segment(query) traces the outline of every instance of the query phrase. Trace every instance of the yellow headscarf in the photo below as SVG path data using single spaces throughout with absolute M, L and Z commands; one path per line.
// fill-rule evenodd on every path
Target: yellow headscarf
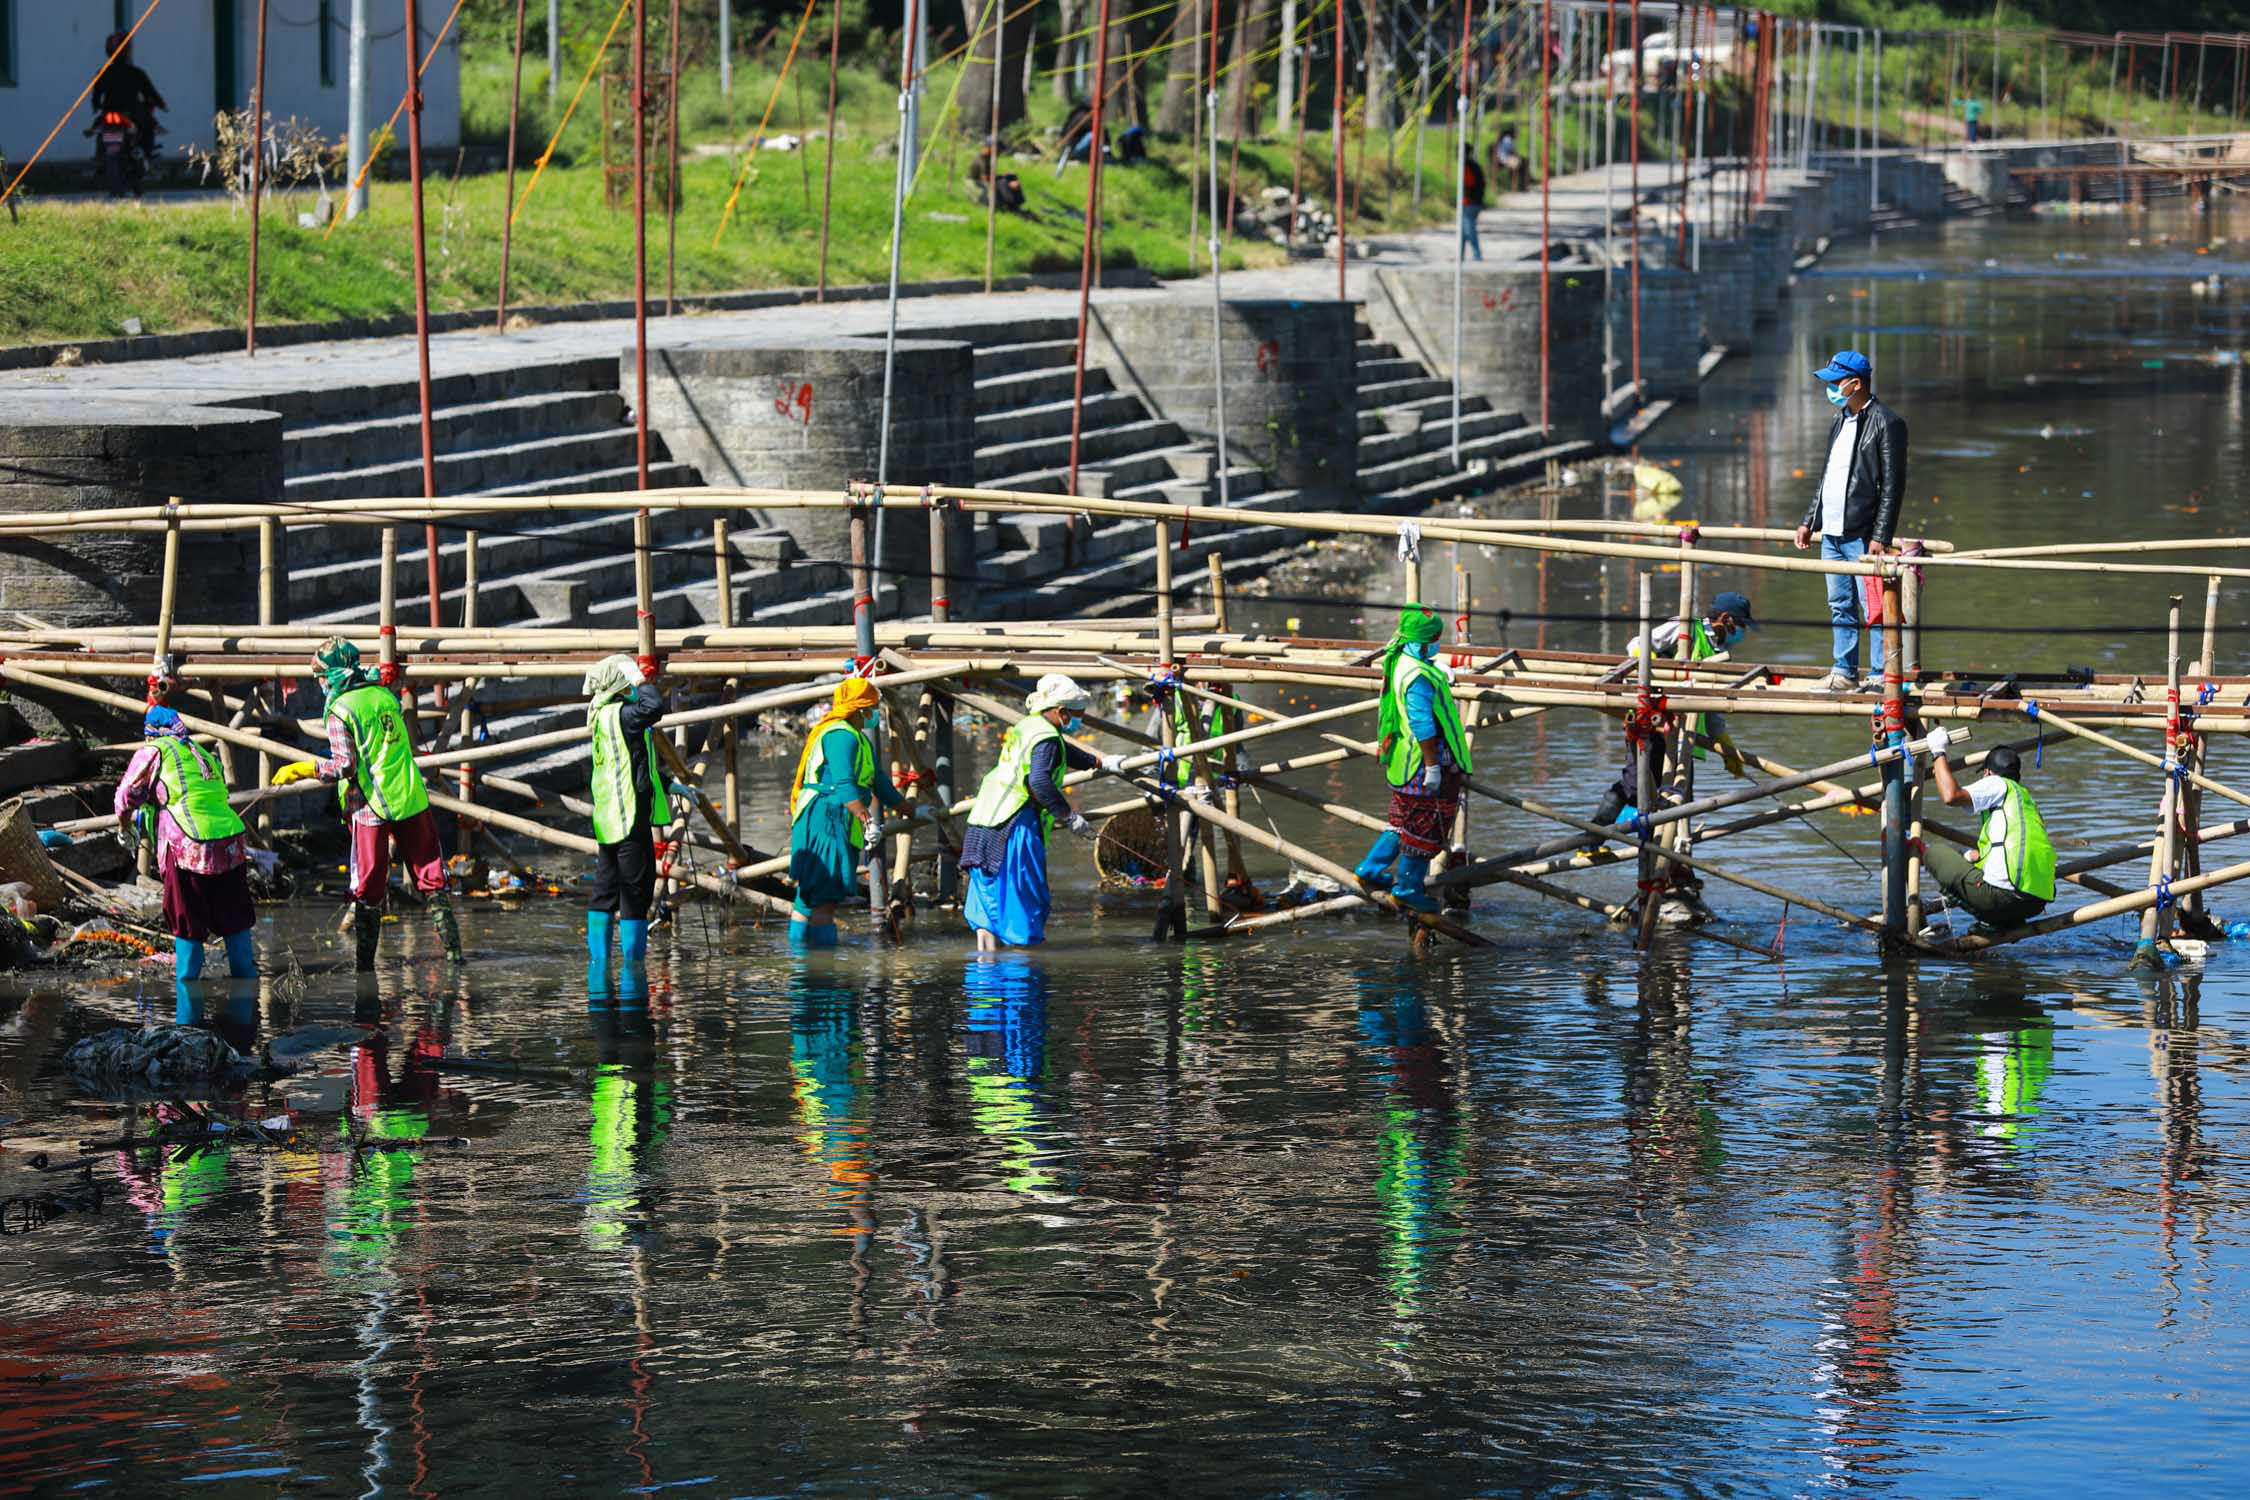
M 792 783 L 789 805 L 794 810 L 815 750 L 829 729 L 844 722 L 851 713 L 875 708 L 880 702 L 880 694 L 869 680 L 857 676 L 845 678 L 836 685 L 831 708 L 813 727 L 804 744 Z

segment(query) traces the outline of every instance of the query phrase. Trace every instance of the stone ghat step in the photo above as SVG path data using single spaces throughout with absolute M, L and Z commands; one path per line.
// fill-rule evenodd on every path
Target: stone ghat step
M 1433 426 L 1449 426 L 1452 412 L 1451 394 L 1449 389 L 1446 393 L 1393 404 L 1379 411 L 1361 411 L 1357 417 L 1363 457 L 1369 440 L 1388 435 L 1386 416 L 1391 413 L 1412 412 L 1420 418 L 1420 430 L 1426 431 Z M 1463 417 L 1492 410 L 1486 398 L 1464 392 L 1461 404 Z M 1520 414 L 1511 414 L 1517 420 L 1522 420 Z
M 1069 401 L 1077 387 L 1075 368 L 1067 362 L 1057 366 L 1046 366 L 990 376 L 979 376 L 976 382 L 976 406 L 979 417 L 1057 401 Z M 1106 370 L 1097 366 L 1087 367 L 1084 388 L 1088 395 L 1114 390 L 1114 383 Z
M 443 407 L 432 412 L 433 449 L 442 457 L 543 438 L 615 432 L 627 421 L 626 403 L 616 391 L 567 389 Z M 300 478 L 402 462 L 419 463 L 421 434 L 418 413 L 285 429 L 282 452 L 285 477 Z
M 1155 448 L 1179 446 L 1185 436 L 1173 422 L 1157 419 L 1144 419 L 1083 431 L 1080 440 L 1080 467 L 1107 465 L 1110 460 L 1131 456 Z M 977 485 L 997 488 L 999 477 L 1029 470 L 1068 468 L 1071 444 L 1067 431 L 1063 436 L 1039 438 L 979 448 L 976 458 Z
M 1075 368 L 1076 344 L 1074 335 L 1059 339 L 1035 339 L 1025 342 L 979 345 L 973 352 L 974 377 L 979 383 L 1007 375 Z
M 1362 467 L 1359 480 L 1362 490 L 1379 496 L 1407 490 L 1450 473 L 1462 472 L 1452 459 L 1449 437 L 1422 451 Z M 1478 458 L 1503 456 L 1538 445 L 1546 429 L 1520 425 L 1463 442 L 1461 451 L 1464 464 Z
M 1147 419 L 1147 412 L 1138 395 L 1112 390 L 1087 393 L 1081 403 L 1074 403 L 1067 390 L 1061 399 L 976 416 L 976 445 L 980 455 L 1037 439 L 1068 436 L 1072 426 L 1074 405 L 1082 408 L 1080 419 L 1082 435 Z
M 1433 453 L 1443 455 L 1450 453 L 1453 428 L 1448 411 L 1441 410 L 1416 431 L 1361 437 L 1359 445 L 1359 465 L 1363 483 L 1388 464 Z M 1485 410 L 1470 410 L 1465 404 L 1460 429 L 1464 443 L 1499 434 L 1521 426 L 1520 420 L 1512 415 Z
M 1363 412 L 1372 412 L 1395 406 L 1421 401 L 1434 396 L 1450 395 L 1451 387 L 1449 381 L 1418 373 L 1404 378 L 1361 382 L 1357 389 L 1356 410 Z
M 636 433 L 622 427 L 600 431 L 536 438 L 463 452 L 437 454 L 435 465 L 438 493 L 445 495 L 525 494 L 567 476 L 582 476 L 624 468 L 636 470 Z M 374 497 L 419 497 L 424 491 L 419 456 L 407 461 L 384 463 L 285 479 L 285 499 L 292 502 Z M 651 464 L 670 461 L 659 437 L 651 433 Z
M 516 365 L 503 369 L 434 377 L 431 383 L 433 409 L 486 403 L 521 397 L 568 392 L 620 391 L 619 357 L 612 355 Z M 420 406 L 417 381 L 365 384 L 342 383 L 233 399 L 217 404 L 274 411 L 283 416 L 285 433 L 301 427 L 377 422 L 399 417 L 418 418 Z

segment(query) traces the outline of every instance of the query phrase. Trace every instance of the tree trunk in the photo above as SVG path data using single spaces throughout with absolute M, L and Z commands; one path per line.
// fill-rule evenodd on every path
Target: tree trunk
M 1071 63 L 1082 43 L 1076 39 L 1057 42 L 1054 50 L 1052 92 L 1057 99 L 1074 100 L 1076 96 L 1074 73 Z M 1069 37 L 1088 26 L 1092 8 L 1089 0 L 1061 0 L 1059 35 Z
M 1146 124 L 1144 85 L 1147 63 L 1135 66 L 1134 26 L 1130 18 L 1133 7 L 1122 0 L 1113 0 L 1107 50 L 1107 71 L 1105 86 L 1109 91 L 1104 108 L 1104 130 L 1111 141 L 1128 126 Z
M 960 0 L 964 25 L 973 36 L 959 87 L 957 127 L 963 135 L 982 140 L 990 122 L 994 48 L 990 30 L 994 19 L 1011 8 L 1006 0 L 990 0 L 990 14 L 986 0 Z M 1037 20 L 1035 7 L 1003 23 L 999 124 L 1002 131 L 1025 118 L 1024 70 L 1019 63 L 1033 42 Z
M 1264 66 L 1248 60 L 1265 50 L 1273 36 L 1276 0 L 1243 0 L 1233 38 L 1228 89 L 1222 104 L 1222 127 L 1232 137 L 1236 118 L 1242 119 L 1244 131 L 1254 139 L 1263 131 L 1256 93 L 1252 90 Z
M 1180 20 L 1169 38 L 1174 43 L 1184 43 L 1144 64 L 1143 71 L 1161 66 L 1168 77 L 1153 127 L 1158 134 L 1175 137 L 1189 135 L 1201 102 L 1197 85 L 1201 60 L 1207 55 L 1208 0 L 1185 0 L 1179 9 Z
M 1393 84 L 1393 63 L 1388 21 L 1383 7 L 1375 0 L 1364 0 L 1364 28 L 1362 34 L 1366 49 L 1361 84 L 1365 92 L 1368 127 L 1377 130 L 1388 130 L 1396 121 L 1396 112 L 1391 96 Z

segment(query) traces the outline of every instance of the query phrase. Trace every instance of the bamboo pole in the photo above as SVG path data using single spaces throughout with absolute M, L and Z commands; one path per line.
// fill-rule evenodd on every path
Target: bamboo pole
M 1190 827 L 1175 815 L 1159 814 L 1165 831 L 1167 880 L 1153 935 L 1159 940 L 1186 935 L 1184 842 L 1194 836 Z M 1174 661 L 1175 639 L 1172 615 L 1172 586 L 1171 527 L 1161 519 L 1155 524 L 1155 600 L 1158 622 L 1157 651 L 1160 674 L 1176 676 Z M 1157 697 L 1160 741 L 1166 758 L 1174 754 L 1178 739 L 1169 695 L 1160 691 Z M 1172 772 L 1160 761 L 1160 775 L 1169 778 Z M 1169 798 L 1177 789 L 1167 784 L 1166 794 Z
M 150 704 L 158 702 L 158 681 L 169 674 L 172 637 L 176 615 L 180 534 L 176 516 L 166 528 L 160 582 L 159 610 L 154 647 L 149 674 Z
M 738 841 L 741 833 L 739 730 L 735 720 L 729 718 L 721 728 L 723 768 L 722 805 L 726 821 Z M 732 585 L 733 557 L 726 516 L 714 518 L 713 533 L 718 615 L 722 630 L 735 627 L 736 602 Z M 740 695 L 739 679 L 729 679 L 722 689 L 730 699 Z
M 1666 873 L 1657 856 L 1657 844 L 1644 835 L 1640 840 L 1637 880 L 1640 902 L 1636 947 L 1645 950 L 1650 946 L 1667 881 Z M 1640 649 L 1637 670 L 1640 697 L 1646 702 L 1652 694 L 1653 640 L 1653 578 L 1645 569 L 1639 576 Z M 1653 824 L 1657 799 L 1655 772 L 1650 749 L 1661 742 L 1652 729 L 1636 745 L 1636 816 L 1646 827 Z
M 2104 899 L 2005 932 L 1983 937 L 1970 933 L 1942 945 L 1940 951 L 1958 955 L 1964 955 L 2128 913 L 2146 911 L 2157 903 L 2160 892 L 2153 886 L 2126 895 Z M 2250 861 L 2172 883 L 2171 895 L 2177 898 L 2250 878 Z
M 2187 766 L 2181 761 L 2181 738 L 2179 730 L 2180 640 L 2182 596 L 2172 595 L 2168 601 L 2166 722 L 2164 769 L 2166 774 L 2160 801 L 2157 847 L 2152 856 L 2148 882 L 2161 896 L 2143 911 L 2134 962 L 2145 962 L 2155 945 L 2170 935 L 2171 885 L 2179 873 L 2178 852 L 2179 799 Z
M 1894 940 L 1910 932 L 1907 921 L 1909 811 L 1907 789 L 1912 762 L 1903 756 L 1884 766 L 1883 826 L 1884 930 Z M 1894 570 L 1883 577 L 1881 629 L 1885 651 L 1880 740 L 1893 749 L 1906 743 L 1900 579 Z
M 2042 702 L 2035 717 L 2038 722 L 2104 747 L 2154 768 L 2170 771 L 2164 759 L 2089 728 L 2076 718 L 2059 715 Z M 2190 772 L 2183 778 L 2190 784 L 2241 805 L 2250 806 L 2250 796 L 2196 772 Z M 2198 728 L 2208 730 L 2207 722 L 2198 720 Z
M 259 524 L 259 574 L 258 595 L 261 626 L 271 626 L 278 612 L 278 556 L 280 535 L 278 526 L 269 521 Z M 258 786 L 261 790 L 270 786 L 275 765 L 272 757 L 261 753 L 257 761 Z M 256 823 L 262 840 L 270 848 L 273 834 L 273 821 L 270 809 L 262 809 Z

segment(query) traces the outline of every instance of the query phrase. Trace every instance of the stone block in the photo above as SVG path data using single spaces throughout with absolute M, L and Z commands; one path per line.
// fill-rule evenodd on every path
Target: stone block
M 1460 370 L 1464 391 L 1484 397 L 1496 410 L 1519 412 L 1536 423 L 1541 411 L 1541 272 L 1492 264 L 1470 266 L 1462 274 Z M 1548 417 L 1557 438 L 1601 440 L 1607 433 L 1602 410 L 1608 383 L 1604 367 L 1603 272 L 1592 265 L 1563 263 L 1548 271 Z M 1454 271 L 1451 267 L 1377 269 L 1366 304 L 1367 319 L 1375 335 L 1442 376 L 1453 369 Z
M 584 619 L 587 613 L 590 592 L 587 583 L 580 579 L 525 579 L 518 584 L 526 608 L 537 618 L 570 622 Z
M 10 796 L 34 787 L 46 786 L 70 779 L 76 773 L 79 757 L 77 743 L 67 740 L 36 739 L 0 749 L 0 796 Z

